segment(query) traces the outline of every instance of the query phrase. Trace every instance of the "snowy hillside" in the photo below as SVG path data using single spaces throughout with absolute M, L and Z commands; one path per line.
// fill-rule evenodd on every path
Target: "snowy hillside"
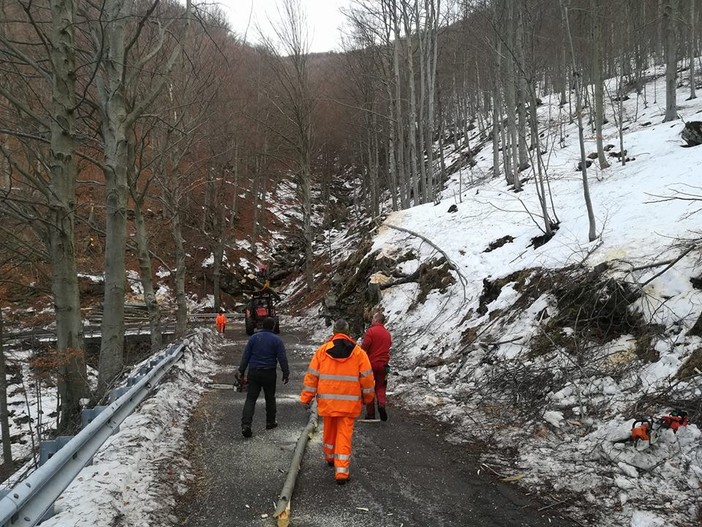
M 391 377 L 391 391 L 406 404 L 420 407 L 455 425 L 461 438 L 482 439 L 500 447 L 485 455 L 486 468 L 548 494 L 554 492 L 582 518 L 597 525 L 643 527 L 692 525 L 699 518 L 702 448 L 698 426 L 702 380 L 699 370 L 683 378 L 676 377 L 682 365 L 700 346 L 700 338 L 685 335 L 702 311 L 702 292 L 693 289 L 690 278 L 700 276 L 699 252 L 694 250 L 670 266 L 701 235 L 702 217 L 697 213 L 702 199 L 702 146 L 685 148 L 680 135 L 684 122 L 663 123 L 663 83 L 659 81 L 655 105 L 653 84 L 648 86 L 648 108 L 633 93 L 625 103 L 625 147 L 630 160 L 624 167 L 612 156 L 610 169 L 599 170 L 596 159 L 587 171 L 599 238 L 590 243 L 581 172 L 575 171 L 580 159 L 577 128 L 555 101 L 545 100 L 538 113 L 542 123 L 551 122 L 546 160 L 559 228 L 552 239 L 535 249 L 531 239 L 542 235 L 539 204 L 532 171 L 520 194 L 510 190 L 502 177 L 491 178 L 492 146 L 489 142 L 476 158 L 477 166 L 453 174 L 438 205 L 429 204 L 389 214 L 374 241 L 373 250 L 396 261 L 411 252 L 419 258 L 404 261 L 397 267 L 404 275 L 441 254 L 428 242 L 395 226 L 411 231 L 433 242 L 454 266 L 455 282 L 442 293 L 435 288 L 424 303 L 416 303 L 420 285 L 412 282 L 383 290 L 382 303 L 395 339 L 393 364 L 399 376 Z M 619 291 L 629 302 L 624 311 L 638 335 L 619 328 L 614 339 L 584 338 L 578 331 L 588 320 L 587 306 L 604 305 Z M 614 442 L 627 437 L 635 418 L 665 415 L 673 409 L 671 402 L 690 404 L 691 423 L 676 434 L 667 429 L 654 436 L 652 445 Z M 571 327 L 552 323 L 566 294 L 580 281 L 601 298 L 585 302 Z M 686 101 L 687 88 L 678 89 L 679 113 L 685 121 L 702 120 L 702 99 Z M 611 107 L 604 134 L 605 144 L 620 145 Z M 595 141 L 587 128 L 586 153 L 596 152 Z M 506 449 L 516 449 L 515 465 L 506 464 Z M 511 240 L 488 252 L 490 244 L 508 236 Z M 494 296 L 481 298 L 487 278 Z M 565 126 L 565 142 L 559 145 L 559 123 Z M 482 179 L 483 183 L 469 187 L 471 179 Z

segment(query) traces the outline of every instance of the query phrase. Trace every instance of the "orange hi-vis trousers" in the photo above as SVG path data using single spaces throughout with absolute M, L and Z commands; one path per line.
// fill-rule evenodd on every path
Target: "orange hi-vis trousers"
M 344 416 L 342 417 L 333 417 L 323 416 L 323 449 L 325 460 L 334 463 L 335 473 L 335 479 L 340 480 L 344 480 L 349 478 L 349 473 L 351 456 L 353 431 L 355 422 L 355 417 Z

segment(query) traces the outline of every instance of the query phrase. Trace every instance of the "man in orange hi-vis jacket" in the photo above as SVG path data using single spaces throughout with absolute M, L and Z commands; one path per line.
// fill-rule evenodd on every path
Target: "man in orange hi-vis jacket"
M 335 477 L 337 484 L 344 485 L 349 478 L 352 438 L 355 420 L 360 414 L 363 405 L 372 402 L 374 397 L 374 379 L 372 370 L 367 354 L 348 336 L 349 324 L 341 318 L 334 325 L 332 337 L 315 351 L 304 379 L 304 384 L 300 399 L 303 404 L 309 405 L 316 396 L 318 414 L 323 417 L 323 452 L 328 465 L 335 467 Z
M 215 319 L 217 330 L 220 334 L 225 332 L 226 321 L 226 317 L 223 309 L 221 309 Z

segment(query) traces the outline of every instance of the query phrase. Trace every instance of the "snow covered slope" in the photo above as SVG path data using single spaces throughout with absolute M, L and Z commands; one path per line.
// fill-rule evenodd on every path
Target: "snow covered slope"
M 700 346 L 700 338 L 685 335 L 702 311 L 702 292 L 693 289 L 690 278 L 701 275 L 700 253 L 693 249 L 670 267 L 666 264 L 696 245 L 702 229 L 702 179 L 702 146 L 686 148 L 680 136 L 685 121 L 702 120 L 702 99 L 686 101 L 687 87 L 678 89 L 679 113 L 683 120 L 663 124 L 664 85 L 659 80 L 653 103 L 654 85 L 648 85 L 648 104 L 634 94 L 625 102 L 624 147 L 630 160 L 624 167 L 611 157 L 612 167 L 600 171 L 596 159 L 587 171 L 599 238 L 589 243 L 582 178 L 576 167 L 580 159 L 577 126 L 568 122 L 567 110 L 546 99 L 538 111 L 541 123 L 552 123 L 542 139 L 550 146 L 546 161 L 559 229 L 551 240 L 534 250 L 531 239 L 542 235 L 539 203 L 532 171 L 521 173 L 531 177 L 520 194 L 510 190 L 503 177 L 491 178 L 492 146 L 489 142 L 478 155 L 476 167 L 452 174 L 438 205 L 428 204 L 389 214 L 372 247 L 393 258 L 413 250 L 419 258 L 402 263 L 399 270 L 408 274 L 421 263 L 441 256 L 434 246 L 394 225 L 428 238 L 456 265 L 455 282 L 443 294 L 435 289 L 423 304 L 415 305 L 419 284 L 402 284 L 383 291 L 382 305 L 395 340 L 393 364 L 398 373 L 390 381 L 394 396 L 455 424 L 460 436 L 487 440 L 498 447 L 484 459 L 500 472 L 572 505 L 576 516 L 603 526 L 689 526 L 698 518 L 702 462 L 701 434 L 694 420 L 678 432 L 660 431 L 651 445 L 614 442 L 627 436 L 635 418 L 668 414 L 672 402 L 692 404 L 699 417 L 702 376 L 676 377 L 681 366 Z M 549 334 L 547 350 L 535 349 L 536 340 L 559 309 L 557 294 L 544 283 L 551 279 L 563 290 L 603 262 L 609 264 L 598 282 L 637 296 L 626 312 L 643 314 L 639 327 L 652 329 L 643 345 L 640 336 L 621 331 L 609 342 L 570 339 L 577 327 L 563 327 Z M 485 278 L 492 283 L 503 279 L 497 298 L 480 307 Z M 620 145 L 611 106 L 604 132 L 605 144 Z M 507 235 L 514 240 L 486 253 L 489 244 Z M 596 152 L 594 137 L 586 128 L 586 153 Z M 502 449 L 516 449 L 515 464 L 509 465 Z M 604 287 L 598 294 L 605 303 L 613 293 Z M 565 142 L 560 143 L 559 125 L 563 127 Z M 455 203 L 457 212 L 447 212 Z M 483 182 L 470 186 L 471 179 Z

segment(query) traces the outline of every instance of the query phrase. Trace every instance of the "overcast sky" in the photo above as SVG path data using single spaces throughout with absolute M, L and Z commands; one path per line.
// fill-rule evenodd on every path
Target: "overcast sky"
M 342 6 L 347 7 L 351 0 L 301 0 L 309 25 L 308 32 L 311 43 L 311 52 L 340 51 L 340 28 L 343 24 L 344 17 L 339 10 Z M 251 43 L 256 43 L 258 39 L 257 23 L 260 26 L 265 36 L 273 36 L 271 27 L 268 20 L 279 21 L 279 15 L 278 6 L 283 0 L 216 0 L 212 3 L 217 3 L 227 15 L 233 30 L 242 36 L 246 32 L 246 40 Z

